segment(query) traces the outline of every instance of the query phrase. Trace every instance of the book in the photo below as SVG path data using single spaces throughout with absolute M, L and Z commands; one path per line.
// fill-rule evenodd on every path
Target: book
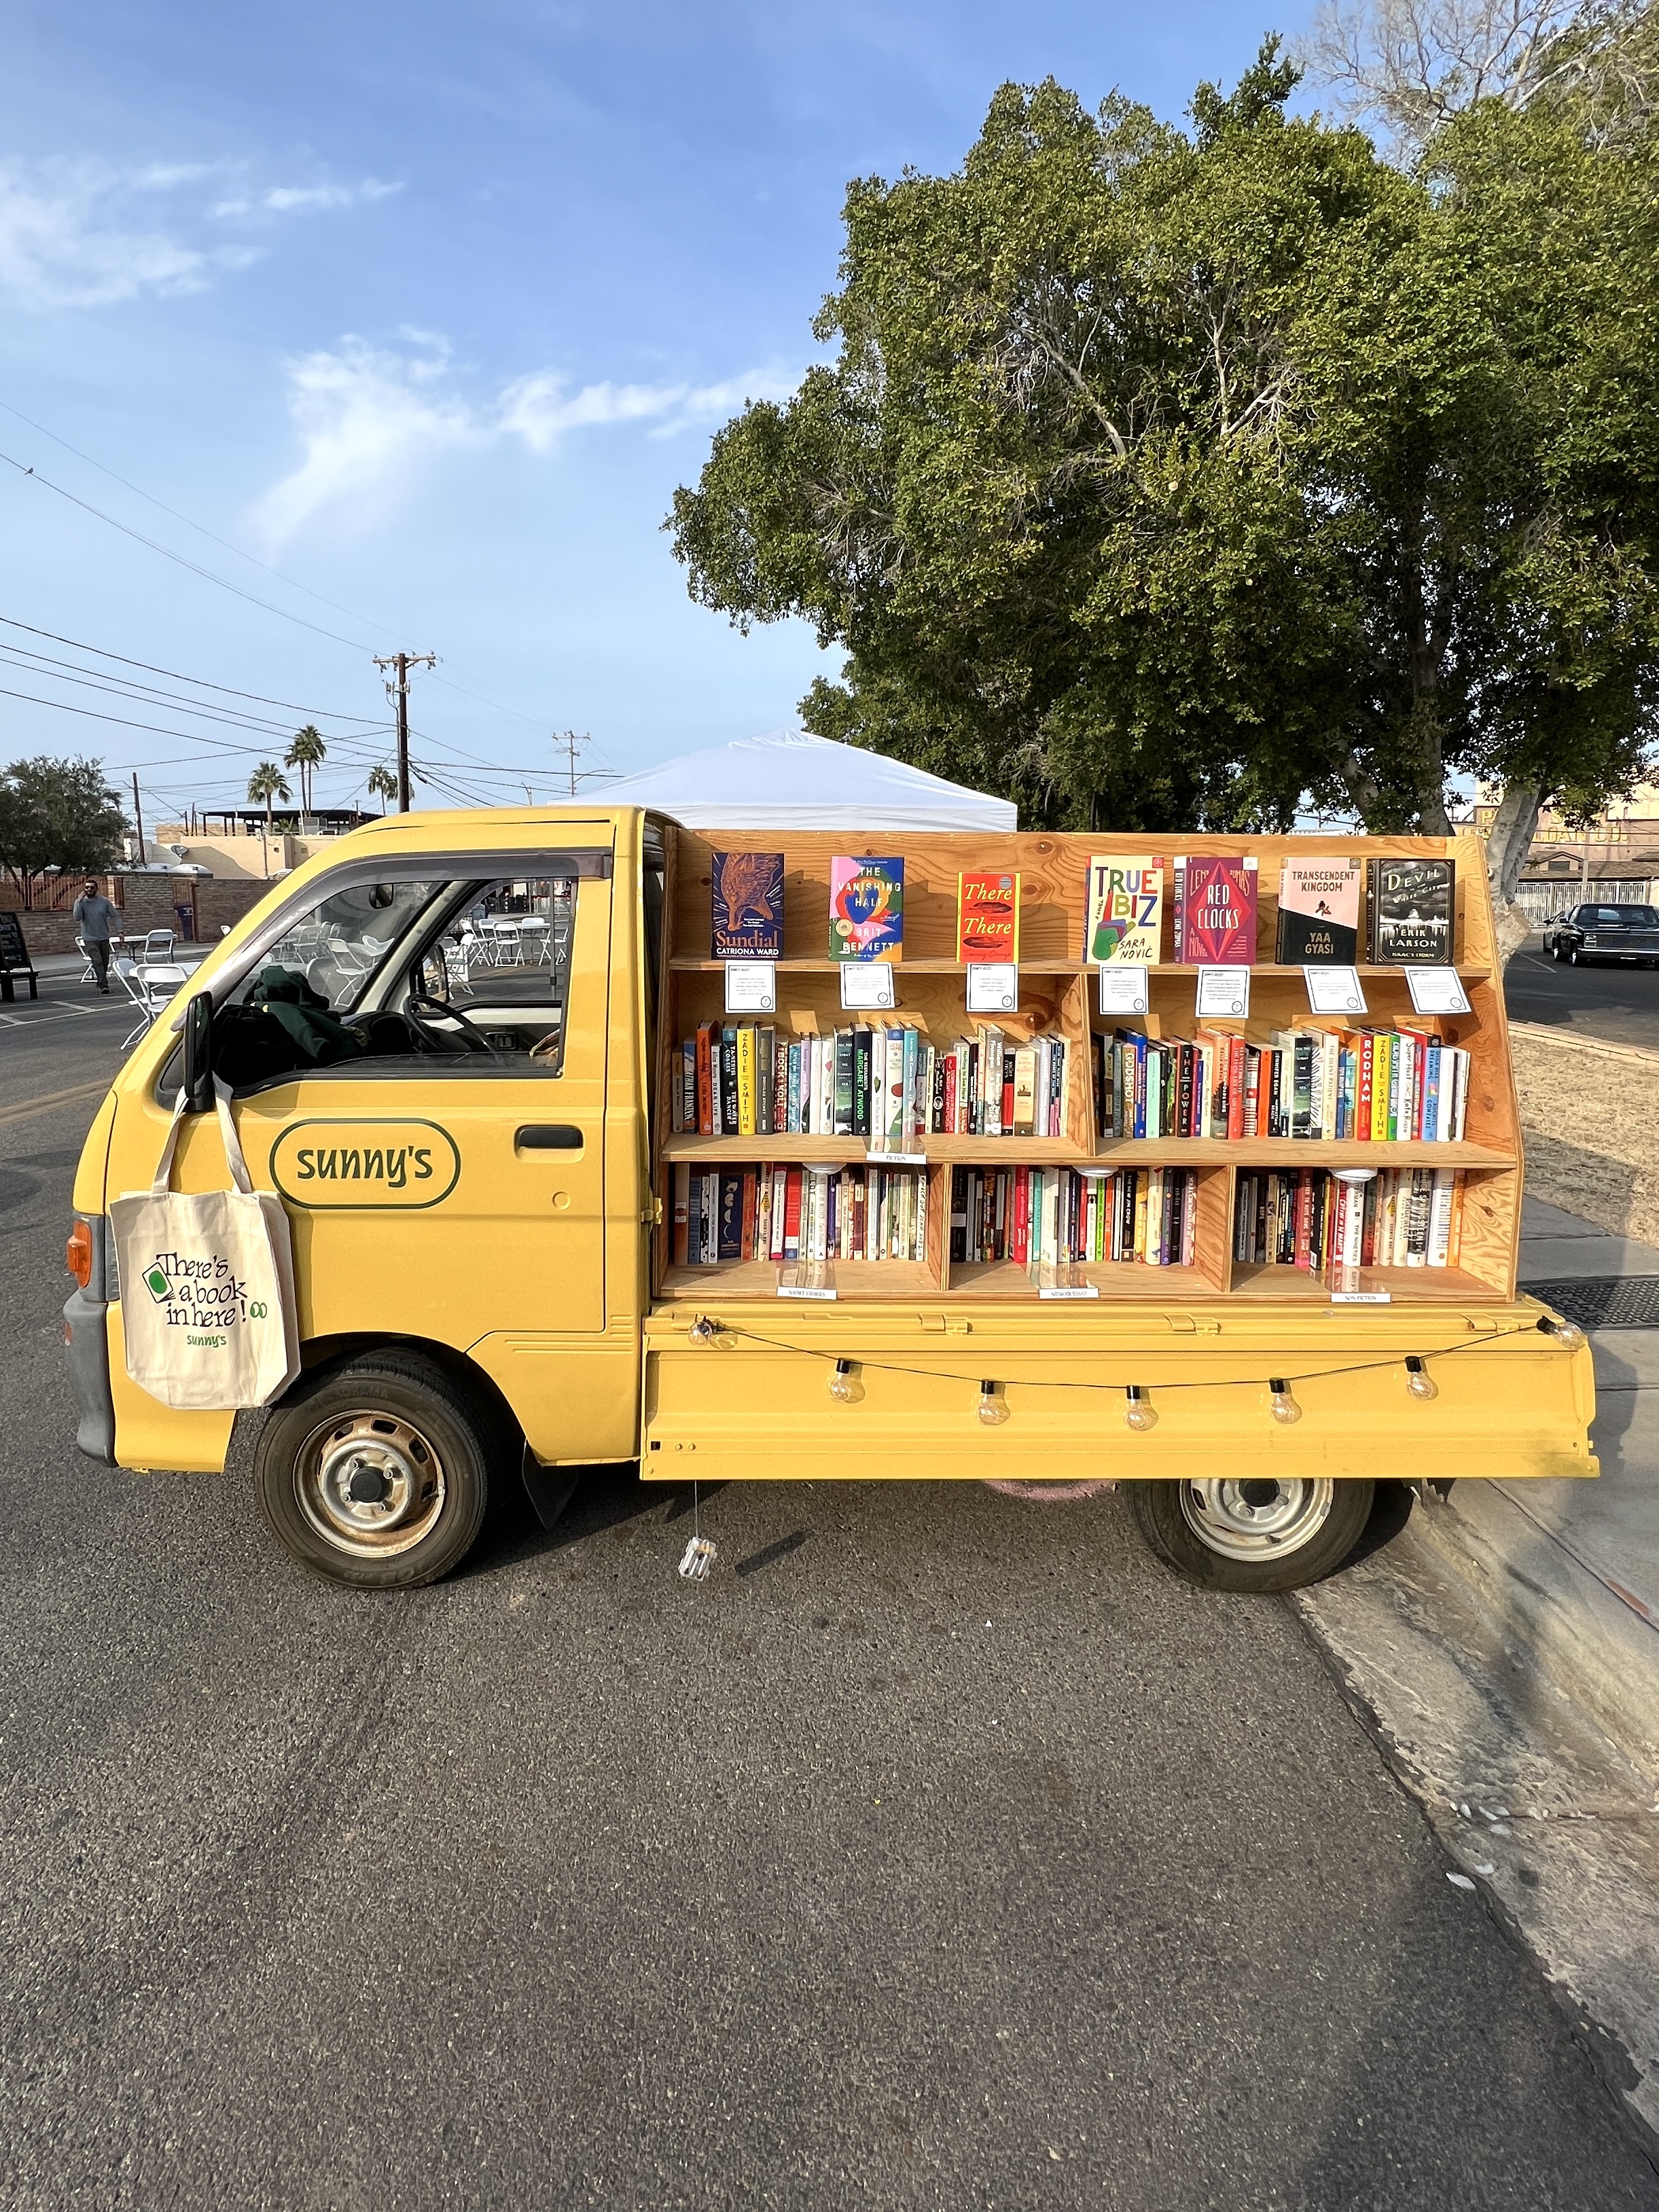
M 781 853 L 714 852 L 711 864 L 713 957 L 719 960 L 775 959 L 781 957 L 782 943 L 784 855 Z
M 1156 966 L 1161 958 L 1164 861 L 1158 857 L 1096 855 L 1090 860 L 1085 957 L 1091 963 Z
M 1240 859 L 1211 855 L 1177 856 L 1174 866 L 1181 891 L 1177 909 L 1176 963 L 1187 965 L 1251 965 L 1255 958 L 1257 862 L 1254 855 Z
M 988 872 L 958 874 L 957 962 L 962 964 L 1019 962 L 1020 879 L 1018 873 Z
M 829 957 L 838 960 L 896 960 L 902 956 L 904 868 L 902 857 L 835 857 L 830 861 Z
M 1275 958 L 1285 965 L 1352 965 L 1359 958 L 1359 912 L 1363 872 L 1361 862 L 1338 858 L 1311 858 L 1284 861 L 1280 872 Z
M 1368 921 L 1371 962 L 1380 965 L 1453 964 L 1453 926 L 1455 892 L 1455 861 L 1449 860 L 1373 860 L 1370 864 L 1368 884 Z

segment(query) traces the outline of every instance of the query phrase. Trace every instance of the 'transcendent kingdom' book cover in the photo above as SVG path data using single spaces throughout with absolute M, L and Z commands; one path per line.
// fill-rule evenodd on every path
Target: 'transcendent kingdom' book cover
M 1177 877 L 1184 876 L 1183 896 L 1179 907 L 1179 939 L 1176 955 L 1178 964 L 1229 966 L 1254 964 L 1255 957 L 1258 865 L 1255 856 L 1194 855 L 1175 859 Z
M 1115 963 L 1149 967 L 1158 965 L 1161 957 L 1164 861 L 1156 856 L 1095 855 L 1090 860 L 1085 959 L 1095 963 Z
M 898 960 L 902 956 L 904 863 L 902 856 L 853 858 L 836 855 L 830 861 L 829 957 L 839 960 Z
M 1285 965 L 1352 965 L 1358 959 L 1359 909 L 1364 864 L 1340 857 L 1285 859 L 1281 868 L 1276 944 L 1276 961 Z
M 715 851 L 712 856 L 712 957 L 720 960 L 775 960 L 781 956 L 784 856 L 781 853 Z
M 1021 878 L 1018 873 L 991 872 L 960 873 L 958 879 L 957 962 L 964 965 L 997 963 L 1018 963 Z

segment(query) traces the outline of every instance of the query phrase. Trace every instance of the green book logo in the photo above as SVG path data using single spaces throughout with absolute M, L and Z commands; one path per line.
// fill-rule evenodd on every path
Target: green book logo
M 144 1273 L 143 1279 L 154 1300 L 159 1304 L 167 1303 L 173 1297 L 173 1287 L 167 1275 L 162 1267 L 158 1263 L 151 1266 Z

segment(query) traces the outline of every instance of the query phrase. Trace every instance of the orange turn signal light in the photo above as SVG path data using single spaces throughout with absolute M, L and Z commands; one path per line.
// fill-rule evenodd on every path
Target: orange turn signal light
M 76 1220 L 67 1240 L 65 1252 L 67 1269 L 80 1287 L 86 1288 L 90 1281 L 93 1267 L 93 1243 L 90 1226 L 85 1220 Z

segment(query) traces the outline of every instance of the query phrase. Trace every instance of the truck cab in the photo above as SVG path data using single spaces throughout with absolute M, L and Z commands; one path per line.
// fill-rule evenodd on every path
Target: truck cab
M 710 842 L 637 809 L 574 808 L 393 816 L 351 833 L 283 881 L 216 951 L 125 1063 L 91 1127 L 76 1180 L 67 1331 L 84 1451 L 133 1471 L 222 1472 L 239 1409 L 253 1424 L 260 1507 L 281 1544 L 313 1572 L 355 1587 L 409 1588 L 451 1571 L 477 1535 L 491 1480 L 523 1478 L 546 1511 L 583 1466 L 637 1458 L 647 1480 L 901 1478 L 1134 1481 L 1142 1528 L 1172 1566 L 1211 1586 L 1278 1589 L 1329 1571 L 1353 1545 L 1379 1476 L 1592 1474 L 1589 1352 L 1513 1284 L 1521 1168 L 1501 1011 L 1473 890 L 1463 925 L 1483 1083 L 1469 1139 L 1443 1151 L 1472 1182 L 1463 1265 L 1439 1279 L 1385 1267 L 1347 1297 L 1304 1272 L 1238 1262 L 1239 1181 L 1251 1161 L 1339 1154 L 1263 1138 L 1125 1149 L 1102 1133 L 1091 1068 L 1104 1025 L 1091 1004 L 1076 898 L 1092 839 L 912 837 L 912 961 L 898 970 L 915 1025 L 944 1039 L 962 1014 L 961 974 L 928 950 L 956 875 L 995 842 L 1047 902 L 1030 916 L 1020 1018 L 1069 1045 L 1056 1133 L 1037 1138 L 929 1133 L 906 1167 L 915 1200 L 911 1257 L 868 1256 L 795 1291 L 763 1253 L 687 1266 L 674 1243 L 674 1201 L 689 1162 L 864 1173 L 865 1144 L 786 1127 L 708 1139 L 680 1125 L 681 1036 L 715 1013 L 720 965 L 708 957 Z M 161 1404 L 127 1374 L 110 1200 L 150 1187 L 180 1086 L 222 1082 L 255 1187 L 278 1196 L 290 1224 L 301 1374 L 269 1407 L 184 1411 Z M 963 1175 L 1020 1157 L 1047 1173 L 1121 1176 L 1190 1157 L 1196 1231 L 1187 1264 L 1076 1266 L 1068 1282 L 1037 1284 L 1030 1268 L 953 1263 L 951 1213 Z M 834 1030 L 831 964 L 809 948 L 779 965 L 781 1034 Z M 821 950 L 820 890 L 833 838 L 787 841 L 793 945 Z M 223 1188 L 227 1160 L 215 1115 L 186 1115 L 173 1174 L 181 1192 Z M 1301 987 L 1263 969 L 1259 1004 Z

